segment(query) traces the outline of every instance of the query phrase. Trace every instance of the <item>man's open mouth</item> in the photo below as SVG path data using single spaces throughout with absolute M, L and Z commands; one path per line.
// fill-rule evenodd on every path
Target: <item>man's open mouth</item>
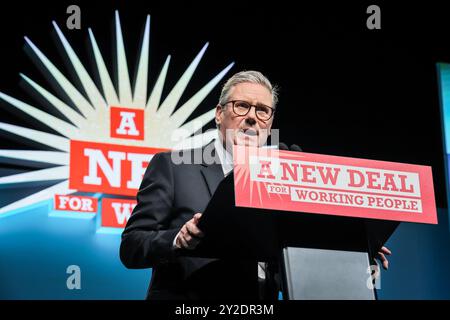
M 258 132 L 254 129 L 242 129 L 241 132 L 248 136 L 257 136 L 258 134 Z

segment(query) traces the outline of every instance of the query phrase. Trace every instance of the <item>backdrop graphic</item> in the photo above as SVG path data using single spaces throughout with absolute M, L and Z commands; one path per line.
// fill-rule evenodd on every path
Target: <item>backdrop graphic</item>
M 197 107 L 232 67 L 233 63 L 227 65 L 195 92 L 189 92 L 190 97 L 183 105 L 178 102 L 207 50 L 208 42 L 204 45 L 166 96 L 161 97 L 172 56 L 168 55 L 152 90 L 148 90 L 150 38 L 150 15 L 146 18 L 140 53 L 136 63 L 137 73 L 132 87 L 124 45 L 124 38 L 118 10 L 114 16 L 117 74 L 112 76 L 108 70 L 92 29 L 88 29 L 89 42 L 100 83 L 98 87 L 57 24 L 53 21 L 53 26 L 68 63 L 79 80 L 76 84 L 71 82 L 58 66 L 29 38 L 25 37 L 26 49 L 31 50 L 37 62 L 41 64 L 46 77 L 62 90 L 59 96 L 24 74 L 20 77 L 35 90 L 35 94 L 48 102 L 52 109 L 47 112 L 0 91 L 0 97 L 5 103 L 3 108 L 11 108 L 17 113 L 23 113 L 57 132 L 53 134 L 35 128 L 0 122 L 0 129 L 22 140 L 37 142 L 55 150 L 0 150 L 2 163 L 18 163 L 30 169 L 25 172 L 7 174 L 0 178 L 3 204 L 0 208 L 1 257 L 8 257 L 8 263 L 3 263 L 0 269 L 2 283 L 0 297 L 9 299 L 34 298 L 92 298 L 96 299 L 144 297 L 150 271 L 125 271 L 119 260 L 118 251 L 121 233 L 135 205 L 135 196 L 149 161 L 155 153 L 176 148 L 198 147 L 210 141 L 217 133 L 213 130 L 197 133 L 214 118 L 215 108 L 188 120 Z M 80 290 L 69 290 L 66 281 L 71 274 L 70 265 L 78 266 L 83 279 Z M 31 193 L 16 199 L 21 190 L 28 189 Z M 129 285 L 131 279 L 139 279 L 136 289 Z M 63 94 L 70 99 L 71 105 L 63 101 Z M 112 79 L 117 79 L 116 90 Z M 33 190 L 38 185 L 45 187 Z

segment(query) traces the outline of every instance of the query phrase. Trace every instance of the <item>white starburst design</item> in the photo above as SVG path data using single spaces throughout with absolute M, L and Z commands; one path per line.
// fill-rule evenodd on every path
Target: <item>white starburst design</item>
M 209 43 L 206 43 L 162 102 L 161 97 L 171 57 L 167 57 L 151 93 L 147 99 L 150 26 L 150 16 L 147 16 L 137 68 L 134 91 L 131 87 L 119 15 L 116 10 L 115 15 L 116 48 L 118 79 L 118 91 L 116 91 L 92 31 L 88 28 L 89 38 L 101 85 L 101 91 L 96 85 L 56 23 L 53 25 L 70 63 L 79 79 L 87 98 L 64 75 L 29 38 L 25 37 L 26 44 L 32 51 L 45 68 L 47 73 L 59 86 L 78 110 L 75 110 L 49 91 L 25 75 L 19 74 L 31 87 L 55 109 L 66 116 L 69 122 L 45 112 L 33 106 L 1 92 L 0 98 L 8 103 L 3 106 L 13 107 L 54 129 L 58 135 L 10 124 L 0 122 L 0 129 L 20 137 L 24 140 L 34 141 L 60 151 L 14 150 L 0 150 L 0 163 L 15 162 L 33 167 L 38 163 L 41 169 L 0 178 L 0 188 L 22 185 L 31 185 L 36 182 L 55 181 L 54 185 L 1 208 L 0 214 L 34 204 L 41 201 L 51 199 L 54 194 L 70 194 L 78 191 L 69 189 L 69 162 L 70 140 L 83 140 L 115 144 L 124 144 L 122 139 L 109 137 L 110 121 L 109 106 L 120 106 L 144 110 L 145 135 L 143 140 L 126 140 L 127 145 L 161 148 L 175 148 L 175 142 L 171 140 L 171 134 L 177 130 L 182 133 L 183 143 L 177 143 L 177 147 L 190 146 L 200 146 L 214 138 L 216 134 L 215 130 L 210 130 L 202 134 L 193 134 L 214 119 L 215 108 L 186 123 L 188 118 L 235 63 L 231 63 L 208 82 L 185 103 L 177 108 L 179 101 L 205 52 Z

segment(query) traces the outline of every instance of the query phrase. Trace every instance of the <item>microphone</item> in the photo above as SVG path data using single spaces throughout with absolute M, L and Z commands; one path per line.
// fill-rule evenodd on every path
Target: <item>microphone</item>
M 282 142 L 280 142 L 278 146 L 279 148 L 279 150 L 294 151 L 298 152 L 302 152 L 302 150 L 298 145 L 294 144 L 291 145 L 290 148 L 284 143 Z
M 284 143 L 282 142 L 280 142 L 278 146 L 279 150 L 289 150 L 288 146 Z
M 298 145 L 294 144 L 292 144 L 290 148 L 291 151 L 302 152 L 302 150 Z

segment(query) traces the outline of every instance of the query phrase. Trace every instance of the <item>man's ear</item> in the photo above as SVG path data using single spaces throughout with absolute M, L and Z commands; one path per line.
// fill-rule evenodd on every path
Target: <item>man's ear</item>
M 222 106 L 218 104 L 216 107 L 215 119 L 216 125 L 220 125 L 222 116 L 223 110 Z

